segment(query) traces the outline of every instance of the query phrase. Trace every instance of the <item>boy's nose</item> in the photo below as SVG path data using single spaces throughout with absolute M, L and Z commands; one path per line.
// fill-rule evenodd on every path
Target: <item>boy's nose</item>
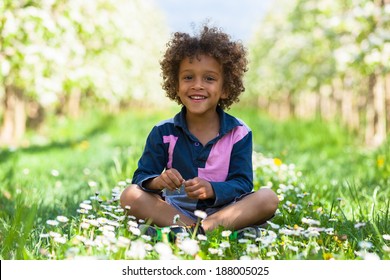
M 202 79 L 196 79 L 195 78 L 194 83 L 192 87 L 192 89 L 196 90 L 200 90 L 204 89 L 204 88 L 203 84 Z

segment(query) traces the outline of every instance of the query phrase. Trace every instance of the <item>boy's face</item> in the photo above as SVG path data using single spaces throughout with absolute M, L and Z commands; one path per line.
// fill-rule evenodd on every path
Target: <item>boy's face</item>
M 179 69 L 179 80 L 178 95 L 181 101 L 186 108 L 188 112 L 198 114 L 204 114 L 208 112 L 214 112 L 220 99 L 224 99 L 228 97 L 223 91 L 223 72 L 222 65 L 214 58 L 210 56 L 201 54 L 202 55 L 197 55 L 191 60 L 187 57 L 181 61 Z

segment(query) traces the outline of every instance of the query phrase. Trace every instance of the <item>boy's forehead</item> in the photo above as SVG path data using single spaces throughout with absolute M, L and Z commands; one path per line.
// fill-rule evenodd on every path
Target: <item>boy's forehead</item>
M 196 59 L 197 61 L 201 61 L 203 57 L 207 59 L 210 58 L 214 60 L 220 64 L 219 60 L 215 57 L 212 55 L 205 53 L 199 52 L 195 53 L 195 54 L 184 57 L 182 60 L 183 61 L 188 59 L 188 60 L 191 64 Z
M 202 56 L 208 55 L 201 52 L 197 52 L 195 53 L 190 55 L 183 58 L 185 59 L 182 60 L 187 59 L 192 63 L 193 60 L 196 59 L 199 61 L 201 60 Z
M 199 55 L 195 57 L 187 56 L 181 60 L 180 64 L 179 65 L 179 72 L 187 71 L 191 71 L 195 68 L 199 69 L 203 69 L 203 71 L 219 73 L 223 74 L 223 66 L 217 59 L 212 56 L 208 55 Z

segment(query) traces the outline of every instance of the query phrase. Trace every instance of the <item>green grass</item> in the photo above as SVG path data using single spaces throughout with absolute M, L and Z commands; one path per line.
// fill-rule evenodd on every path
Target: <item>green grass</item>
M 130 217 L 124 216 L 115 198 L 134 172 L 147 135 L 153 125 L 161 120 L 172 116 L 178 110 L 134 109 L 114 115 L 90 111 L 76 120 L 52 117 L 39 132 L 29 131 L 25 147 L 14 150 L 0 149 L 0 259 L 62 259 L 86 256 L 97 258 L 120 259 L 136 258 L 155 259 L 166 257 L 158 248 L 162 246 L 169 251 L 171 258 L 234 259 L 246 258 L 275 259 L 358 259 L 371 258 L 390 259 L 389 177 L 390 173 L 390 146 L 388 142 L 376 150 L 368 150 L 360 145 L 359 141 L 336 124 L 326 124 L 319 121 L 307 121 L 291 120 L 281 122 L 273 120 L 252 109 L 241 109 L 237 106 L 230 112 L 245 121 L 253 130 L 256 155 L 255 187 L 270 186 L 277 192 L 281 199 L 279 211 L 260 239 L 230 240 L 224 228 L 207 234 L 206 240 L 188 241 L 188 246 L 196 246 L 196 257 L 183 246 L 150 241 L 127 228 Z M 103 217 L 114 223 L 114 233 L 107 233 L 103 221 L 96 227 L 93 221 Z M 68 221 L 55 226 L 48 225 L 47 221 L 54 220 L 59 216 L 66 216 Z M 87 214 L 80 213 L 80 202 L 85 202 L 92 207 Z M 88 230 L 83 222 L 91 223 Z

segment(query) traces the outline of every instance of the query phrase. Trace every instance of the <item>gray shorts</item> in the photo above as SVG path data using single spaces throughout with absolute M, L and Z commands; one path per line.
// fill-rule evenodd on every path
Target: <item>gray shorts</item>
M 250 192 L 248 193 L 242 194 L 241 196 L 237 197 L 231 202 L 226 204 L 221 207 L 214 207 L 203 209 L 198 209 L 205 212 L 206 212 L 207 216 L 210 216 L 215 213 L 230 205 L 234 204 L 241 200 L 245 197 L 253 193 L 254 192 Z M 193 211 L 185 209 L 182 208 L 166 200 L 163 194 L 160 194 L 161 198 L 174 207 L 180 212 L 184 214 L 186 216 L 196 221 L 198 218 L 194 213 L 195 210 Z

